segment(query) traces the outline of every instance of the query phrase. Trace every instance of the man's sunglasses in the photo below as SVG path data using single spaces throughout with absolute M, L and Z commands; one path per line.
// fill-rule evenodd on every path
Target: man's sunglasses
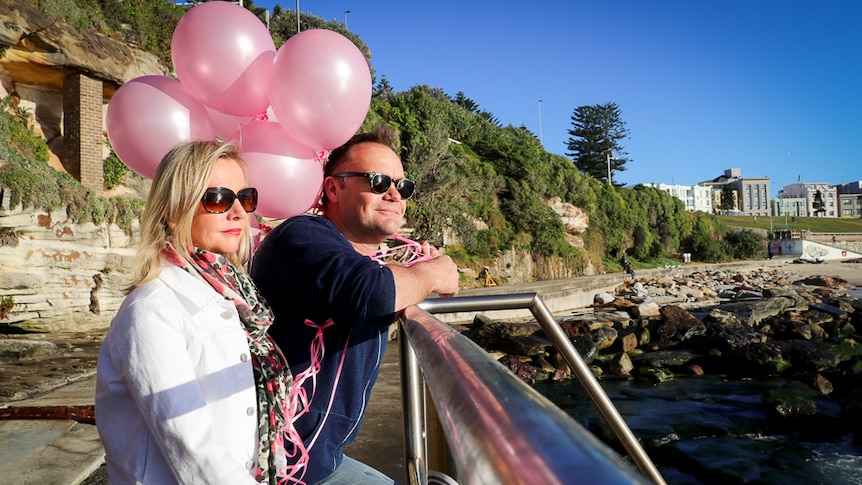
M 390 189 L 393 182 L 402 199 L 409 199 L 415 194 L 416 183 L 406 178 L 398 179 L 394 179 L 388 175 L 377 172 L 368 173 L 362 172 L 343 172 L 333 175 L 333 177 L 369 177 L 370 187 L 373 192 L 377 194 L 386 194 Z
M 236 193 L 227 188 L 221 187 L 209 187 L 205 192 L 201 199 L 204 209 L 208 212 L 216 214 L 223 213 L 229 211 L 233 205 L 235 200 L 238 198 L 242 207 L 246 212 L 252 212 L 256 210 L 258 203 L 258 192 L 256 188 L 245 188 Z

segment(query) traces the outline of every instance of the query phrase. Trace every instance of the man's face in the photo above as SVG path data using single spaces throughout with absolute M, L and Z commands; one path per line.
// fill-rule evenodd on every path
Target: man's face
M 336 190 L 337 197 L 330 197 L 330 202 L 327 208 L 327 217 L 332 220 L 352 243 L 377 245 L 396 232 L 402 224 L 407 202 L 400 196 L 393 182 L 387 192 L 382 194 L 375 193 L 371 189 L 369 178 L 362 176 L 332 177 L 329 182 L 330 190 Z M 393 179 L 404 179 L 403 167 L 399 158 L 389 147 L 376 143 L 365 142 L 355 145 L 351 150 L 349 158 L 337 171 L 338 173 L 351 172 L 371 173 L 376 172 L 388 175 Z

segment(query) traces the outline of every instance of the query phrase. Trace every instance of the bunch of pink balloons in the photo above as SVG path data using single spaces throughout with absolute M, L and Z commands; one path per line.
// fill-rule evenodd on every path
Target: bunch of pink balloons
M 178 80 L 162 76 L 143 76 L 127 82 L 115 93 L 108 106 L 106 117 L 106 130 L 114 151 L 125 164 L 142 176 L 152 178 L 161 159 L 177 144 L 184 141 L 219 138 L 237 141 L 249 170 L 249 185 L 258 188 L 260 200 L 257 213 L 267 217 L 284 218 L 303 213 L 317 203 L 323 178 L 323 167 L 316 157 L 319 152 L 336 148 L 345 142 L 359 129 L 367 114 L 371 97 L 371 75 L 366 59 L 351 41 L 338 33 L 326 30 L 308 30 L 293 36 L 277 50 L 265 25 L 251 12 L 233 2 L 205 2 L 189 9 L 179 22 L 172 36 L 171 55 Z

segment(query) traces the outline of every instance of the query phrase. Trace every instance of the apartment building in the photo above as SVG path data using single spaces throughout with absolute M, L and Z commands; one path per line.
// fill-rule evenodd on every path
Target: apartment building
M 747 178 L 742 176 L 741 169 L 737 168 L 726 169 L 724 174 L 710 181 L 702 182 L 701 185 L 710 187 L 713 192 L 713 206 L 716 211 L 720 204 L 721 191 L 725 185 L 730 186 L 735 193 L 736 201 L 736 209 L 741 215 L 762 216 L 768 216 L 770 212 L 770 181 L 768 177 L 761 177 Z
M 681 200 L 685 205 L 686 210 L 690 212 L 699 211 L 709 213 L 712 211 L 711 191 L 709 187 L 697 185 L 693 186 L 674 184 L 676 185 L 662 184 L 642 184 L 645 186 L 649 186 L 668 193 L 673 196 Z
M 805 199 L 805 206 L 807 214 L 817 217 L 839 217 L 839 202 L 837 189 L 825 182 L 815 182 L 811 183 L 797 183 L 785 186 L 781 191 L 781 197 L 789 199 Z M 820 197 L 824 204 L 823 211 L 815 213 L 814 206 L 817 192 L 820 192 Z
M 857 218 L 862 217 L 862 181 L 855 181 L 850 183 L 835 186 L 837 191 L 838 203 L 837 217 L 850 217 Z

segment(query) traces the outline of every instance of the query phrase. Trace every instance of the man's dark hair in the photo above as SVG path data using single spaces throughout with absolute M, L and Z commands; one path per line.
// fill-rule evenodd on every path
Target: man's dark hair
M 383 124 L 377 124 L 371 132 L 357 134 L 341 146 L 333 150 L 330 154 L 326 163 L 324 171 L 324 177 L 330 176 L 338 172 L 339 167 L 345 161 L 350 159 L 350 153 L 353 147 L 362 143 L 377 143 L 392 148 L 395 132 L 389 125 Z

